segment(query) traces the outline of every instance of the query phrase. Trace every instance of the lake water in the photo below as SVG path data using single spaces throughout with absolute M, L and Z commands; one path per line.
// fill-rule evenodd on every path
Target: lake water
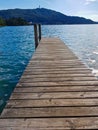
M 10 95 L 18 81 L 22 74 L 26 66 L 34 52 L 34 47 L 35 49 L 34 42 L 34 37 L 33 26 L 20 26 L 16 27 L 0 27 L 0 111 L 1 111 L 7 101 L 10 96 Z M 66 45 L 68 45 L 74 52 L 87 66 L 91 68 L 93 73 L 97 76 L 98 76 L 98 25 L 44 25 L 46 26 L 42 26 L 42 36 L 45 37 L 58 37 L 62 39 Z

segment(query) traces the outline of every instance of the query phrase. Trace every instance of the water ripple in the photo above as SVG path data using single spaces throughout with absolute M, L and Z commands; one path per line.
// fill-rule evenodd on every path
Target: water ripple
M 6 27 L 0 28 L 0 107 L 0 112 L 8 99 L 10 95 L 18 81 L 26 66 L 34 51 L 33 28 L 34 27 L 23 26 L 25 27 Z

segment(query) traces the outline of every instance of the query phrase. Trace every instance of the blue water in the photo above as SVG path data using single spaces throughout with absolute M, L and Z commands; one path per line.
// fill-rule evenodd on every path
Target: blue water
M 28 27 L 24 26 L 26 27 L 1 27 L 0 30 L 0 111 L 1 111 L 10 95 L 13 90 L 13 89 L 18 81 L 26 66 L 34 51 L 34 46 L 33 27 Z
M 10 95 L 18 81 L 22 74 L 26 66 L 34 52 L 34 47 L 35 49 L 34 42 L 34 37 L 33 26 L 21 26 L 17 27 L 1 27 L 0 30 L 0 111 L 1 111 L 10 96 Z M 59 37 L 63 40 L 65 44 L 69 46 L 81 60 L 87 64 L 85 65 L 90 66 L 97 77 L 98 73 L 98 35 L 97 37 L 98 31 L 98 25 L 52 25 L 44 25 L 46 26 L 42 26 L 42 36 L 45 37 Z

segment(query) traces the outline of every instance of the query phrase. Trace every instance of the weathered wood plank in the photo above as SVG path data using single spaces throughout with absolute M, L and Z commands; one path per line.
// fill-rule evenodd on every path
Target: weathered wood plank
M 24 119 L 0 119 L 0 130 L 69 130 L 73 129 L 71 130 L 77 129 L 81 130 L 85 129 L 85 130 L 89 129 L 93 129 L 93 130 L 98 128 L 98 117 L 87 117 L 85 118 L 44 118 L 40 119 L 38 118 L 28 119 L 22 118 Z
M 52 71 L 48 71 L 50 70 L 43 72 L 45 71 L 41 71 L 35 70 L 33 71 L 28 70 L 24 71 L 24 74 L 36 74 L 34 75 L 38 74 L 36 75 L 41 74 L 47 74 L 45 75 L 52 74 L 87 74 L 92 72 L 89 70 L 65 70 L 67 71 L 63 70 L 57 71 L 56 70 Z M 32 69 L 31 68 L 31 70 L 32 70 Z
M 18 109 L 16 108 L 7 109 L 6 107 L 2 113 L 1 118 L 31 118 L 38 117 L 40 118 L 45 117 L 49 118 L 47 117 L 86 117 L 90 116 L 91 118 L 92 116 L 96 117 L 94 116 L 98 117 L 98 107 L 62 107 L 58 106 L 60 107 L 54 107 L 38 108 L 21 108 Z
M 32 74 L 27 75 L 29 74 L 22 75 L 22 78 L 53 78 L 58 77 L 56 78 L 60 77 L 64 77 L 62 78 L 66 77 L 64 78 L 68 77 L 66 78 L 71 77 L 69 78 L 74 77 L 74 78 L 81 77 L 92 77 L 97 78 L 92 75 L 94 74 L 89 73 L 91 74 L 85 73 L 87 74 L 77 74 L 73 73 L 75 74 L 46 74 L 48 75 L 44 74 L 40 75 L 42 74 L 38 75 L 40 74 L 36 75 Z
M 28 67 L 25 72 L 27 72 L 28 73 L 31 72 L 32 69 L 32 73 L 38 73 L 39 75 L 40 73 L 45 73 L 46 74 L 46 73 L 62 73 L 65 72 L 65 73 L 68 73 L 69 72 L 69 73 L 72 73 L 73 72 L 73 73 L 81 73 L 82 72 L 82 73 L 88 73 L 89 72 L 91 73 L 91 70 L 88 69 L 82 69 L 83 68 L 73 69 L 73 68 L 72 69 L 53 69 L 52 71 L 51 69 L 48 68 L 48 69 L 34 69 L 33 71 L 32 68 L 30 68 L 28 69 Z M 80 70 L 82 70 L 80 71 Z M 62 71 L 64 71 L 62 72 Z
M 86 68 L 82 68 L 81 67 L 77 68 L 59 68 L 61 69 L 57 68 L 50 68 L 44 69 L 46 68 L 42 69 L 38 68 L 40 69 L 37 68 L 36 70 L 36 68 L 33 70 L 32 71 L 44 71 L 42 72 L 49 71 L 63 71 L 61 70 L 66 71 L 81 71 L 79 70 L 86 71 L 87 70 L 91 72 L 91 70 Z M 31 67 L 27 67 L 26 69 L 27 71 L 31 71 L 31 69 L 33 68 Z
M 64 81 L 90 81 L 88 80 L 92 81 L 96 81 L 96 78 L 94 77 L 75 77 L 61 78 L 62 77 L 55 78 L 57 77 L 53 78 L 36 78 L 30 77 L 28 78 L 21 78 L 20 83 L 23 82 L 33 82 L 31 81 L 36 82 L 43 82 L 41 81 L 48 82 L 56 82 L 54 81 L 58 82 L 59 80 L 59 82 Z
M 81 86 L 79 85 L 83 86 L 81 85 L 86 86 L 86 85 L 89 86 L 87 85 L 91 86 L 89 85 L 93 86 L 96 85 L 94 86 L 98 86 L 98 81 L 66 81 L 60 82 L 62 81 L 55 82 L 57 81 L 53 82 L 46 82 L 42 81 L 44 82 L 28 82 L 24 83 L 22 82 L 17 84 L 17 86 L 25 86 L 23 87 L 28 86 L 36 87 L 40 86 L 38 87 L 48 86 L 46 87 L 53 86 L 72 86 L 70 85 L 74 86 L 78 86 L 76 85 Z
M 92 91 L 90 92 L 94 91 L 92 92 L 96 91 L 97 92 L 98 91 L 98 87 L 94 86 L 60 86 L 62 87 L 58 86 L 58 87 L 55 86 L 51 87 L 53 86 L 49 87 L 44 86 L 46 87 L 31 87 L 27 86 L 27 87 L 22 86 L 18 87 L 20 86 L 16 87 L 14 90 L 14 94 L 15 92 L 18 93 L 25 93 L 23 92 L 27 93 L 31 93 L 32 91 L 32 93 L 37 92 L 35 93 L 44 92 L 50 93 L 49 92 L 51 93 L 56 92 L 89 92 Z
M 56 69 L 65 69 L 63 68 L 67 69 L 68 67 L 68 69 L 72 68 L 76 68 L 79 67 L 73 64 L 74 65 L 55 65 L 55 68 L 54 67 L 53 65 L 47 66 L 33 66 L 29 64 L 26 69 L 28 68 L 37 69 L 54 69 L 52 68 Z M 87 70 L 87 67 L 83 65 L 78 66 L 81 68 L 86 68 Z
M 77 107 L 81 106 L 83 107 L 86 106 L 91 106 L 89 107 L 93 106 L 97 106 L 98 108 L 98 98 L 91 99 L 93 98 L 87 99 L 57 99 L 49 98 L 51 99 L 47 99 L 39 100 L 41 99 L 35 100 L 28 100 L 30 99 L 26 100 L 22 99 L 24 100 L 9 100 L 9 102 L 7 104 L 6 108 L 25 108 L 30 107 L 28 108 L 32 107 L 30 108 L 39 107 L 53 107 L 64 106 L 62 107 L 66 106 L 68 107 L 69 106 L 71 107 L 76 106 L 74 107 L 79 106 Z
M 53 98 L 51 99 L 56 98 L 64 98 L 68 99 L 79 98 L 98 98 L 98 92 L 94 91 L 95 92 L 58 92 L 48 93 L 42 92 L 36 93 L 30 92 L 32 93 L 13 93 L 10 99 L 43 99 L 50 98 L 48 99 Z

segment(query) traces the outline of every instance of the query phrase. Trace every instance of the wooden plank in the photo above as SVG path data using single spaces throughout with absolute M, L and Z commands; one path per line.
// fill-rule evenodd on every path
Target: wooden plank
M 53 69 L 53 65 L 47 66 L 33 66 L 29 64 L 26 69 L 28 68 L 37 69 Z M 77 68 L 78 66 L 77 66 L 73 64 L 74 65 L 55 65 L 55 69 L 62 69 L 67 68 L 65 69 L 70 68 Z M 88 68 L 86 66 L 82 65 L 79 66 L 81 68 Z
M 81 128 L 81 130 L 86 129 L 84 130 L 91 129 L 93 130 L 98 128 L 98 117 L 87 117 L 85 118 L 43 118 L 39 119 L 39 118 L 28 119 L 22 118 L 24 119 L 0 119 L 0 130 L 69 130 L 73 129 L 72 130 L 76 129 L 80 130 Z
M 46 72 L 51 71 L 63 71 L 61 70 L 66 71 L 81 71 L 79 70 L 86 71 L 87 70 L 91 72 L 91 70 L 86 68 L 82 68 L 81 67 L 77 68 L 59 68 L 61 69 L 57 68 L 49 68 L 45 69 L 47 68 L 42 69 L 38 68 L 40 69 L 36 68 L 38 69 L 34 68 L 34 70 L 32 70 L 32 71 L 41 71 L 45 72 L 48 71 Z M 31 71 L 31 68 L 32 69 L 32 67 L 27 67 L 25 73 L 27 71 Z
M 31 69 L 33 74 L 34 73 L 36 72 L 41 73 L 39 72 L 47 74 L 45 73 L 48 73 L 53 72 L 51 73 L 56 72 L 60 73 L 58 72 L 62 73 L 62 71 L 68 73 L 69 72 L 70 74 L 70 71 L 74 73 L 77 72 L 75 73 L 83 71 L 82 72 L 86 73 L 84 72 L 90 72 L 91 74 L 91 70 L 87 69 L 78 68 L 76 69 L 72 68 L 68 69 L 69 68 L 65 69 L 48 69 L 50 68 L 46 69 L 37 69 L 32 70 L 32 69 L 32 68 L 27 69 L 29 68 L 27 68 L 25 72 L 29 72 L 27 73 L 31 72 L 31 71 Z M 82 71 L 80 71 L 80 70 L 81 70 Z
M 58 106 L 60 107 L 55 107 L 39 108 L 21 108 L 18 109 L 16 108 L 7 109 L 6 107 L 2 113 L 1 118 L 31 118 L 40 117 L 38 118 L 47 117 L 47 118 L 54 117 L 92 117 L 92 116 L 96 117 L 94 116 L 98 117 L 98 107 L 62 107 Z
M 22 86 L 18 87 L 20 86 L 16 87 L 14 90 L 14 94 L 15 92 L 18 93 L 32 93 L 30 92 L 34 93 L 45 92 L 49 93 L 50 91 L 50 93 L 57 92 L 87 92 L 94 91 L 92 92 L 96 91 L 97 92 L 98 91 L 98 87 L 94 86 L 65 86 L 59 87 L 61 86 L 55 87 L 57 86 L 53 87 L 52 86 L 50 87 L 45 87 L 47 86 L 43 87 L 27 87 L 29 86 L 26 87 Z
M 57 68 L 75 68 L 79 67 L 79 66 L 73 65 L 75 64 L 71 65 L 65 65 L 67 64 L 61 65 L 56 65 L 58 64 L 52 65 L 54 64 L 48 65 L 44 65 L 46 66 L 40 65 L 41 66 L 37 65 L 38 66 L 34 65 L 30 65 L 29 63 L 28 67 L 32 67 L 32 69 L 46 69 L 44 68 L 49 69 L 50 67 L 50 69 L 54 67 Z M 84 68 L 87 66 L 83 67 L 85 66 L 81 65 L 80 64 L 80 69 L 81 68 L 85 67 Z
M 65 71 L 61 70 L 63 71 L 50 71 L 46 72 L 40 71 L 42 72 L 36 71 L 26 71 L 24 72 L 25 76 L 27 73 L 28 75 L 31 74 L 37 75 L 42 74 L 43 75 L 44 74 L 48 75 L 49 74 L 76 74 L 74 73 L 79 74 L 87 74 L 92 72 L 90 70 L 86 70 L 82 71 L 83 70 L 75 71 Z M 32 70 L 32 69 L 31 68 L 31 70 Z
M 45 60 L 42 60 L 36 61 L 36 59 L 33 63 L 33 61 L 29 63 L 32 65 L 32 64 L 35 65 L 33 64 L 38 65 L 44 65 L 42 64 L 50 65 L 48 64 L 57 65 L 55 64 L 61 65 L 65 65 L 63 64 L 68 65 L 74 65 L 72 64 L 77 65 L 84 65 L 80 62 L 75 62 L 77 61 L 70 62 L 66 62 L 66 60 L 62 61 L 63 60 L 57 61 L 52 60 L 54 61 Z
M 94 77 L 72 77 L 64 78 L 60 77 L 56 78 L 58 77 L 50 78 L 46 78 L 48 77 L 42 78 L 34 78 L 31 77 L 27 78 L 21 78 L 20 83 L 23 82 L 32 82 L 33 79 L 33 82 L 43 82 L 41 81 L 48 82 L 56 82 L 54 81 L 58 82 L 59 80 L 59 82 L 64 81 L 90 81 L 88 80 L 92 81 L 96 81 L 96 78 Z
M 42 62 L 44 63 L 35 63 L 29 64 L 32 65 L 34 67 L 40 66 L 44 66 L 45 63 L 45 66 L 48 66 L 49 68 L 49 64 L 51 66 L 56 66 L 58 64 L 58 66 L 65 66 L 63 65 L 67 66 L 75 66 L 79 67 L 79 65 L 83 65 L 84 64 L 76 63 L 65 63 L 67 64 L 63 63 L 58 62 L 60 63 L 52 63 L 53 62 L 49 63 L 45 62 L 47 63 Z M 74 64 L 75 65 L 73 65 L 73 64 Z
M 67 78 L 65 77 L 71 77 L 69 78 L 74 77 L 74 78 L 81 77 L 92 77 L 97 78 L 92 75 L 94 74 L 89 73 L 91 74 L 85 73 L 87 74 L 77 74 L 73 73 L 75 74 L 49 74 L 45 75 L 47 74 L 37 75 L 31 74 L 27 75 L 29 74 L 22 75 L 22 78 L 46 78 L 44 77 L 49 78 L 53 78 L 58 77 L 56 78 L 60 77 L 58 78 L 62 77 L 65 78 L 63 77 Z
M 51 99 L 56 98 L 58 98 L 56 99 L 61 98 L 71 99 L 76 98 L 98 98 L 98 92 L 94 91 L 95 92 L 58 92 L 48 93 L 42 92 L 36 93 L 30 92 L 32 93 L 13 93 L 10 99 L 47 99 L 50 98 L 48 99 L 53 98 Z
M 73 107 L 79 106 L 77 107 L 82 106 L 82 107 L 87 106 L 91 106 L 89 107 L 94 106 L 98 106 L 98 98 L 91 99 L 93 98 L 87 99 L 57 99 L 49 98 L 51 99 L 47 99 L 39 100 L 41 99 L 35 100 L 28 100 L 30 99 L 26 100 L 22 99 L 24 100 L 9 100 L 9 102 L 7 104 L 6 108 L 26 108 L 30 107 L 28 108 L 41 107 L 56 107 L 60 106 L 64 107 L 67 106 L 68 108 L 68 106 L 72 107 L 75 106 Z
M 70 85 L 74 86 L 78 86 L 76 85 L 83 86 L 81 85 L 86 86 L 90 85 L 89 86 L 91 85 L 92 86 L 96 85 L 94 86 L 98 86 L 98 81 L 66 81 L 60 82 L 62 81 L 54 82 L 46 82 L 42 81 L 44 82 L 30 82 L 26 83 L 28 82 L 22 83 L 18 83 L 17 86 L 24 86 L 25 87 L 26 86 L 39 87 L 37 86 L 41 87 L 48 86 L 46 87 L 53 86 L 72 86 Z

